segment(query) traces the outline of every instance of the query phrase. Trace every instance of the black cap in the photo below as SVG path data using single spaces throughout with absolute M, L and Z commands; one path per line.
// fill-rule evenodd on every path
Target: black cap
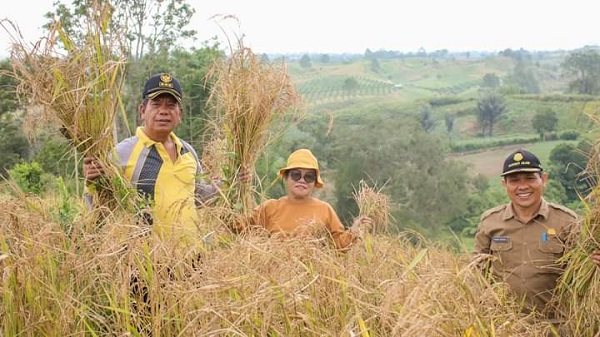
M 522 172 L 539 172 L 543 171 L 541 163 L 537 157 L 532 153 L 522 149 L 519 149 L 509 155 L 506 159 L 504 163 L 502 177 L 513 173 Z
M 182 100 L 182 95 L 181 86 L 178 80 L 174 77 L 168 73 L 161 73 L 154 75 L 147 80 L 144 86 L 143 99 L 152 99 L 156 97 L 161 94 L 167 93 L 175 97 L 180 104 Z

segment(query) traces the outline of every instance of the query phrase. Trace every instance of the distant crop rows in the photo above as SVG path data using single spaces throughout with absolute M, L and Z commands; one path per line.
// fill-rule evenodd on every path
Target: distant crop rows
M 345 85 L 346 78 L 340 78 L 332 79 L 330 78 L 326 80 L 317 79 L 298 85 L 298 90 L 302 96 L 307 101 L 315 101 L 334 100 L 345 99 L 351 97 L 357 97 L 372 96 L 387 95 L 398 89 L 394 83 L 375 79 L 363 78 L 354 78 L 356 85 L 350 88 Z

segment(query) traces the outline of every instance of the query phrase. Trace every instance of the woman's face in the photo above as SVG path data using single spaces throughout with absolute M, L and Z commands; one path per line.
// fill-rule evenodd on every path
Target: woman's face
M 285 181 L 287 188 L 288 196 L 295 199 L 302 199 L 310 197 L 315 186 L 316 178 L 316 171 L 312 169 L 295 168 L 287 171 L 285 175 Z

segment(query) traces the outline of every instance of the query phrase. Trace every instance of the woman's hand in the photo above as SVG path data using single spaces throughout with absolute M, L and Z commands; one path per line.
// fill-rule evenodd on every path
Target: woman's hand
M 370 228 L 373 224 L 373 222 L 371 218 L 367 216 L 360 216 L 356 218 L 355 219 L 351 227 L 350 228 L 351 231 L 355 233 L 360 233 L 361 229 L 366 229 Z

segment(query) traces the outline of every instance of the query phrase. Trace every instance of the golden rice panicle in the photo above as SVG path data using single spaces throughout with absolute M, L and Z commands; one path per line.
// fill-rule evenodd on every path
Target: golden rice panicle
M 60 21 L 53 22 L 48 31 L 48 35 L 30 48 L 21 41 L 14 42 L 11 54 L 11 62 L 13 66 L 13 75 L 18 81 L 17 93 L 19 98 L 34 111 L 42 110 L 42 114 L 32 115 L 38 117 L 37 125 L 50 121 L 58 122 L 60 131 L 70 140 L 73 147 L 83 156 L 92 155 L 100 161 L 107 172 L 106 179 L 92 187 L 100 192 L 94 194 L 96 205 L 116 209 L 127 204 L 129 194 L 117 170 L 109 159 L 115 145 L 115 120 L 117 112 L 123 107 L 120 94 L 124 79 L 125 61 L 120 44 L 120 37 L 117 32 L 108 29 L 113 9 L 109 2 L 93 1 L 88 9 L 84 36 L 80 39 L 76 39 L 63 28 Z M 30 119 L 32 127 L 36 127 L 36 122 Z
M 237 49 L 231 51 L 231 55 L 222 62 L 217 62 L 211 70 L 208 79 L 214 82 L 209 100 L 209 102 L 215 109 L 216 121 L 214 125 L 225 139 L 227 160 L 224 171 L 224 178 L 228 183 L 228 203 L 244 213 L 254 208 L 254 196 L 255 192 L 249 184 L 242 184 L 237 181 L 237 175 L 242 167 L 252 170 L 257 160 L 264 152 L 267 145 L 293 123 L 299 121 L 302 114 L 300 107 L 300 98 L 283 62 L 279 64 L 264 63 L 250 48 L 245 47 L 240 38 Z
M 369 186 L 363 179 L 359 183 L 358 189 L 353 192 L 354 199 L 359 209 L 359 216 L 366 216 L 371 218 L 372 222 L 371 228 L 365 229 L 372 233 L 379 232 L 385 232 L 389 231 L 391 215 L 391 204 L 388 196 L 381 192 L 381 189 L 377 190 L 373 187 Z
M 556 300 L 559 304 L 565 316 L 569 318 L 566 324 L 573 335 L 593 337 L 600 329 L 600 303 L 597 298 L 597 294 L 600 293 L 600 274 L 597 267 L 589 258 L 592 251 L 600 247 L 600 205 L 598 201 L 600 194 L 600 187 L 594 182 L 594 187 L 587 196 L 582 197 L 582 203 L 585 214 L 578 225 L 579 229 L 573 239 L 572 248 L 566 252 L 562 260 L 567 266 L 558 283 Z M 600 152 L 600 142 L 596 142 L 588 156 L 588 164 L 583 176 L 597 183 L 600 172 L 600 160 L 598 156 Z
M 225 140 L 217 136 L 215 136 L 204 145 L 202 155 L 201 162 L 204 173 L 208 176 L 221 176 L 221 168 L 223 164 L 227 162 L 227 156 Z

